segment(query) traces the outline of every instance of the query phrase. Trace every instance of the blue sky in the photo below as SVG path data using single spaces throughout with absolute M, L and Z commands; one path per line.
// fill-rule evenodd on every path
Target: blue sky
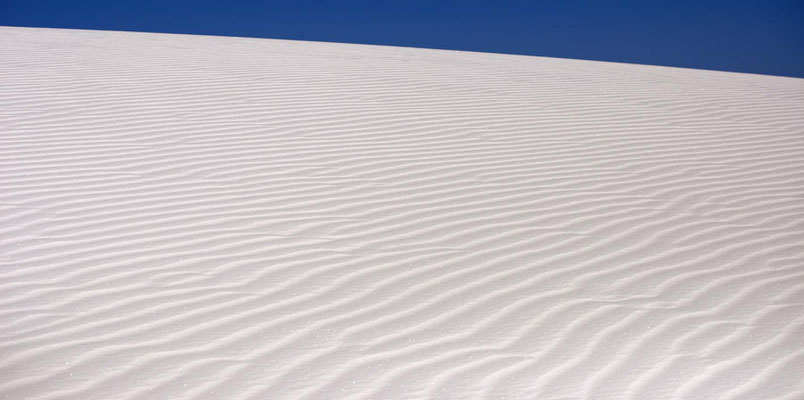
M 652 1 L 473 1 L 432 0 L 428 1 L 318 1 L 96 0 L 0 0 L 0 25 L 203 34 L 378 44 L 519 54 L 649 64 L 804 77 L 804 0 L 730 1 Z

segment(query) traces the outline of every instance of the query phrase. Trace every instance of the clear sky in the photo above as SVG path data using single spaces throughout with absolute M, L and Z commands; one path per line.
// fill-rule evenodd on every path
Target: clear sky
M 721 0 L 561 1 L 478 1 L 474 0 L 384 1 L 333 0 L 329 1 L 293 0 L 284 1 L 190 0 L 0 0 L 0 25 L 203 34 L 377 44 L 505 53 L 650 64 L 804 77 L 804 0 Z

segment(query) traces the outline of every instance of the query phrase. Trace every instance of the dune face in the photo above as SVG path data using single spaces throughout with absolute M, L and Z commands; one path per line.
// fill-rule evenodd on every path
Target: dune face
M 740 399 L 804 399 L 804 79 L 518 56 L 291 41 L 111 32 L 2 28 L 0 32 L 0 183 L 0 398 L 9 399 L 419 399 Z

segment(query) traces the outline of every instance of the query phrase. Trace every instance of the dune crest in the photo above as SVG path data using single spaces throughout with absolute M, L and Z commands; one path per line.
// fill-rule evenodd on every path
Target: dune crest
M 308 398 L 739 399 L 804 397 L 804 167 L 804 83 L 803 79 L 537 57 L 279 40 L 0 27 L 0 249 L 0 399 L 304 399 Z

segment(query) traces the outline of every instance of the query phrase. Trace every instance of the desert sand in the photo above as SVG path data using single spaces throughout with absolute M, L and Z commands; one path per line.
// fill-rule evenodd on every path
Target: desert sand
M 4 27 L 0 37 L 0 399 L 22 399 L 802 399 L 804 393 L 804 79 L 538 57 L 300 41 Z

